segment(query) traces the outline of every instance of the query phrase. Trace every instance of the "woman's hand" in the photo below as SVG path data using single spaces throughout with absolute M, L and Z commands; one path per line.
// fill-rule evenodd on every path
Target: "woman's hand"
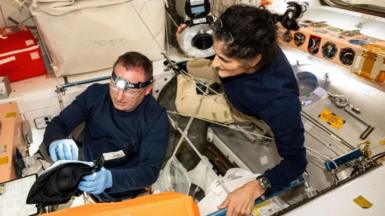
M 258 181 L 255 180 L 246 184 L 230 193 L 225 200 L 218 208 L 222 209 L 223 208 L 227 208 L 227 211 L 226 216 L 246 216 L 250 215 L 256 199 L 262 195 L 266 191 L 259 185 Z
M 179 25 L 176 32 L 176 39 L 179 40 L 180 35 L 182 32 L 187 26 L 187 25 L 183 23 Z

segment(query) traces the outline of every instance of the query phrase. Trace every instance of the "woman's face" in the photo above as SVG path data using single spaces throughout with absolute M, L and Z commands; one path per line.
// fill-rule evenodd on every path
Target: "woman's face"
M 245 73 L 251 73 L 255 72 L 256 68 L 256 64 L 253 64 L 256 62 L 249 62 L 249 63 L 254 66 L 249 66 L 251 65 L 246 63 L 249 61 L 243 60 L 245 61 L 226 56 L 223 52 L 224 46 L 225 46 L 223 41 L 215 40 L 214 41 L 213 48 L 214 48 L 216 55 L 214 59 L 213 58 L 212 67 L 214 68 L 218 71 L 218 75 L 222 78 L 228 77 L 235 76 Z M 258 59 L 257 64 L 259 61 L 259 56 Z

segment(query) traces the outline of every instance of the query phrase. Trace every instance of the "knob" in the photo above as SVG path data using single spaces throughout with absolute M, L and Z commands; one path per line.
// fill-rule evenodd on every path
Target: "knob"
M 355 51 L 351 48 L 343 48 L 340 52 L 339 58 L 341 62 L 345 65 L 352 65 L 355 55 Z
M 308 52 L 311 54 L 317 54 L 318 52 L 319 51 L 321 38 L 316 36 L 312 35 L 309 40 L 308 48 Z
M 332 59 L 335 55 L 337 52 L 337 48 L 335 44 L 331 42 L 326 42 L 322 47 L 322 52 L 323 56 L 329 59 Z
M 296 32 L 294 35 L 294 42 L 297 47 L 301 46 L 305 41 L 306 37 L 303 33 L 299 32 Z
M 286 32 L 282 34 L 282 38 L 284 42 L 285 41 L 287 43 L 291 42 L 293 39 L 293 37 L 291 33 L 289 32 L 291 31 L 286 31 Z

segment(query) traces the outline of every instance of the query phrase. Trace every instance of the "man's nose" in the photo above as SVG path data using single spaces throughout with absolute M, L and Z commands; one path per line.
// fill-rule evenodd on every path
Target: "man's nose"
M 117 94 L 116 99 L 119 100 L 123 99 L 124 95 L 124 90 L 119 89 Z

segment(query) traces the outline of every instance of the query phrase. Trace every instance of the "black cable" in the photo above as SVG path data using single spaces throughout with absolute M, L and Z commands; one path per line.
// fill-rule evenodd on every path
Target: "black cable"
M 385 152 L 380 152 L 382 153 L 379 153 L 375 155 L 374 155 L 371 157 L 369 158 L 374 161 L 375 161 L 385 156 Z

